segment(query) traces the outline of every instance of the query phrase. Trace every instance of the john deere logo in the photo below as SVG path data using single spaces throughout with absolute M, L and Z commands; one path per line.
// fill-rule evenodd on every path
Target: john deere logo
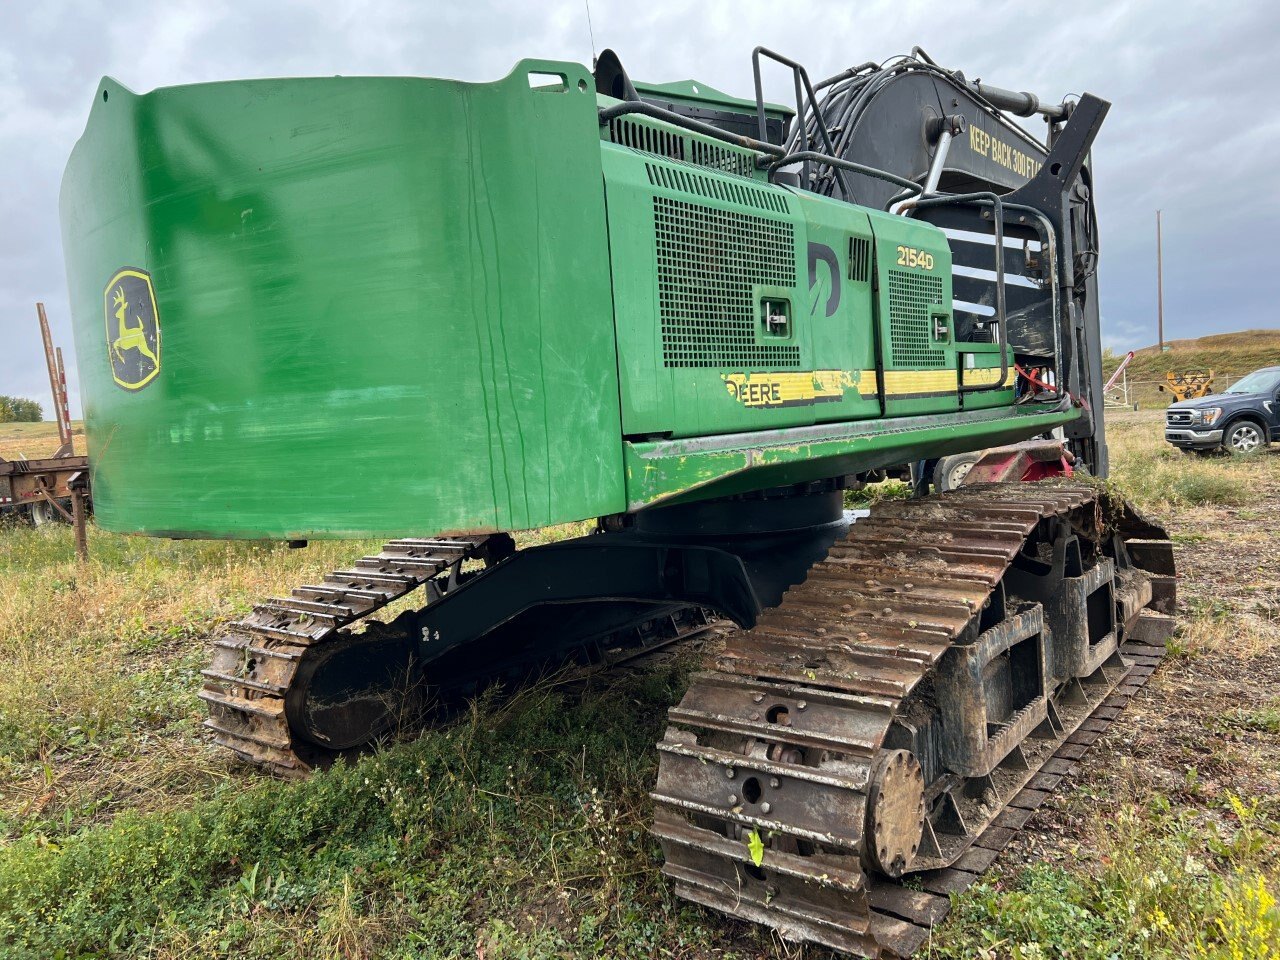
M 106 335 L 113 378 L 118 385 L 129 390 L 139 390 L 153 380 L 160 370 L 161 342 L 158 311 L 149 273 L 139 269 L 127 268 L 120 270 L 111 280 L 105 289 Z

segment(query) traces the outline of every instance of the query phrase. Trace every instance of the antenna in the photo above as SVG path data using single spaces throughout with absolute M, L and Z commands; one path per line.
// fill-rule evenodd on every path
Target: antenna
M 589 0 L 584 0 L 584 5 L 586 9 L 590 39 L 592 51 L 592 67 L 595 68 L 596 64 L 596 48 L 590 10 Z

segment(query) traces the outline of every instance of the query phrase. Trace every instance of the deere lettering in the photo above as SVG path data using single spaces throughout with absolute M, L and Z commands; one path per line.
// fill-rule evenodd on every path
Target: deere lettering
M 969 125 L 969 144 L 972 150 L 1019 175 L 1029 179 L 1035 176 L 1043 165 L 1040 161 L 996 137 L 975 125 Z

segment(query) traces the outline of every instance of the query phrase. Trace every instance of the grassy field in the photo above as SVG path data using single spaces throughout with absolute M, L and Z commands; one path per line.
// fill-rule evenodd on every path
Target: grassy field
M 11 460 L 22 459 L 36 459 L 53 454 L 58 447 L 56 425 L 50 422 L 34 423 L 0 423 L 0 458 Z M 82 421 L 72 421 L 73 440 L 76 446 L 76 452 L 82 456 L 85 452 L 84 430 Z
M 688 659 L 574 683 L 553 677 L 504 701 L 485 700 L 451 723 L 293 785 L 271 781 L 226 757 L 202 736 L 199 670 L 211 632 L 259 599 L 367 551 L 374 544 L 314 544 L 304 550 L 242 544 L 145 541 L 90 530 L 91 562 L 77 567 L 69 530 L 9 525 L 0 535 L 0 957 L 300 958 L 827 957 L 823 950 L 802 951 L 672 898 L 660 877 L 658 847 L 647 835 L 656 741 L 693 665 Z M 960 898 L 924 954 L 933 958 L 1266 958 L 1279 956 L 1280 716 L 1280 538 L 1272 531 L 1280 484 L 1280 448 L 1249 459 L 1183 457 L 1160 440 L 1158 413 L 1115 416 L 1112 435 L 1115 483 L 1176 536 L 1184 579 L 1174 654 L 1092 753 L 1084 769 L 1001 856 L 988 882 Z M 0 457 L 18 439 L 7 427 L 0 427 Z

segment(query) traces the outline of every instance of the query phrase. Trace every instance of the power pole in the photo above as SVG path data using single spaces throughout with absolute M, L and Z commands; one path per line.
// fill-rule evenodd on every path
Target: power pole
M 1163 298 L 1162 265 L 1161 211 L 1157 209 L 1156 216 L 1157 238 L 1157 290 L 1158 339 L 1160 352 L 1164 352 L 1163 317 Z

